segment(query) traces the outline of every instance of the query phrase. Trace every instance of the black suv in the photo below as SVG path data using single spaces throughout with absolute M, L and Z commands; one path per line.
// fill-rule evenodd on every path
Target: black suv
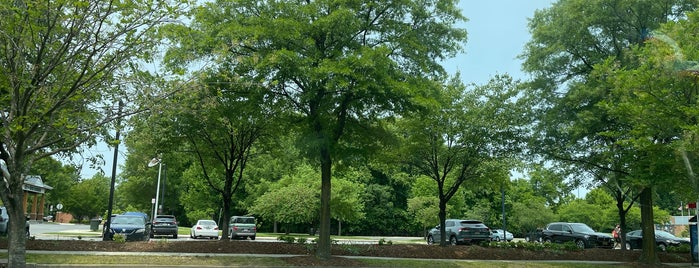
M 592 248 L 596 247 L 605 248 L 614 248 L 614 241 L 611 235 L 603 233 L 596 232 L 590 227 L 583 223 L 556 222 L 548 224 L 541 234 L 543 242 L 554 242 L 558 243 L 573 242 L 580 248 Z
M 177 239 L 178 235 L 178 226 L 177 221 L 175 216 L 171 215 L 157 215 L 152 224 L 151 238 L 155 236 L 161 236 L 165 235 L 168 236 L 172 236 L 173 239 Z

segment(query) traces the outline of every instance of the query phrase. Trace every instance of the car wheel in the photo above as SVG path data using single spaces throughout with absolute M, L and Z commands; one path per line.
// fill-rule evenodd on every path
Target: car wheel
M 496 237 L 495 240 L 495 241 L 499 242 L 501 240 L 500 237 Z
M 626 248 L 626 250 L 631 250 L 633 249 L 630 243 L 631 242 L 626 242 L 625 246 Z
M 543 242 L 546 243 L 551 243 L 552 242 L 551 238 L 547 237 L 545 238 L 543 238 Z
M 250 238 L 251 240 L 255 240 L 256 238 L 256 236 L 251 236 Z
M 178 238 L 178 234 L 174 234 L 173 237 L 173 239 L 177 239 Z
M 192 231 L 190 231 L 190 238 L 194 239 L 194 237 Z
M 450 244 L 453 245 L 457 245 L 457 240 L 455 236 L 451 236 L 450 239 Z
M 577 247 L 581 249 L 585 249 L 585 241 L 581 239 L 577 239 L 575 243 L 576 243 Z
M 665 252 L 667 250 L 667 246 L 663 243 L 660 243 L 658 246 L 658 248 L 661 250 L 659 251 Z
M 528 236 L 526 236 L 525 239 L 526 242 L 531 242 L 530 239 L 530 237 Z
M 428 245 L 432 245 L 434 244 L 434 240 L 433 236 L 429 235 L 427 238 L 427 243 Z

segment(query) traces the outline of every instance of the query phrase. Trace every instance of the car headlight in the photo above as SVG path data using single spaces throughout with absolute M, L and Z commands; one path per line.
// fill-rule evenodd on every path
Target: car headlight
M 585 239 L 589 239 L 590 237 L 590 235 L 584 235 L 584 237 Z
M 145 229 L 138 229 L 133 233 L 144 233 L 145 231 Z

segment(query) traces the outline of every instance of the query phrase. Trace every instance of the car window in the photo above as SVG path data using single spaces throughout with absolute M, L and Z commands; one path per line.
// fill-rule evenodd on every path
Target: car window
M 580 233 L 593 233 L 595 232 L 593 229 L 586 225 L 581 223 L 577 223 L 575 224 L 571 224 L 571 227 L 573 231 Z
M 217 224 L 213 221 L 209 220 L 202 220 L 204 221 L 199 221 L 198 225 L 203 225 L 212 226 Z
M 453 221 L 447 221 L 445 224 L 446 227 L 451 227 L 455 225 Z
M 552 224 L 550 225 L 549 225 L 548 229 L 552 231 L 562 231 L 562 229 L 560 224 Z
M 255 223 L 254 220 L 254 218 L 250 217 L 238 217 L 233 219 L 233 223 L 253 224 Z

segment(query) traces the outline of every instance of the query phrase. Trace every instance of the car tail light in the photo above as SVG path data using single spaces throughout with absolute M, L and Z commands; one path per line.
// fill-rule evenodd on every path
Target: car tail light
M 214 230 L 218 230 L 218 229 L 217 225 L 215 228 L 214 226 Z
M 256 232 L 256 227 L 253 227 L 252 230 Z
M 238 230 L 238 228 L 239 227 L 235 226 L 234 225 L 233 230 Z
M 203 228 L 201 226 L 196 226 L 198 227 L 195 229 L 200 230 Z

